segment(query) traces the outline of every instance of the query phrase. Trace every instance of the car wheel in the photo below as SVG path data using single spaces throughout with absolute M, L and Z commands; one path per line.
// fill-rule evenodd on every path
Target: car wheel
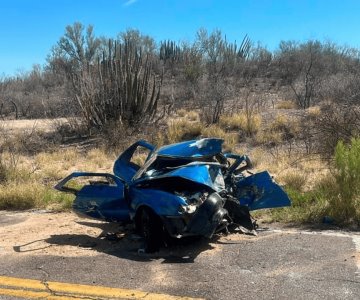
M 143 208 L 139 213 L 140 213 L 138 221 L 139 233 L 144 237 L 145 241 L 145 252 L 152 253 L 158 251 L 161 245 L 163 237 L 163 228 L 161 220 L 151 209 L 147 208 Z

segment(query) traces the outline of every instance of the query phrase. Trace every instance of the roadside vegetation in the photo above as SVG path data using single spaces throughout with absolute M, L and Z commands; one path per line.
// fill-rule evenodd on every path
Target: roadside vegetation
M 275 51 L 271 52 L 259 44 L 255 45 L 247 35 L 241 43 L 229 42 L 219 30 L 209 32 L 200 28 L 193 42 L 181 43 L 169 40 L 158 42 L 136 30 L 130 29 L 113 38 L 95 36 L 92 27 L 76 23 L 66 27 L 65 32 L 49 54 L 45 67 L 35 66 L 31 72 L 0 78 L 0 209 L 20 209 L 43 208 L 55 210 L 69 209 L 73 196 L 55 192 L 52 188 L 57 181 L 74 170 L 99 171 L 111 171 L 113 161 L 129 144 L 141 138 L 160 146 L 165 144 L 203 137 L 218 137 L 224 139 L 224 149 L 251 156 L 256 170 L 268 170 L 284 187 L 292 199 L 292 207 L 259 212 L 257 216 L 265 221 L 312 223 L 331 222 L 340 225 L 359 226 L 360 219 L 360 50 L 329 43 L 311 40 L 305 42 L 283 41 Z M 11 122 L 31 119 L 49 119 L 49 126 L 43 129 L 34 122 L 31 128 L 20 129 L 8 127 Z

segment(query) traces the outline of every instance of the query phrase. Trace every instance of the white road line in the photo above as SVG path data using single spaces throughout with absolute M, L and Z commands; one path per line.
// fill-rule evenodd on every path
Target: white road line
M 357 262 L 358 271 L 356 273 L 357 277 L 360 277 L 360 236 L 352 236 L 353 241 L 355 245 L 355 247 L 357 251 L 356 264 Z

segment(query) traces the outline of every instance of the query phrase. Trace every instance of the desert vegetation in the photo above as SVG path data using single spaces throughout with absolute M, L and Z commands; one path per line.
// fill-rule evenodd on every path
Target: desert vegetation
M 94 36 L 93 27 L 75 23 L 66 27 L 64 34 L 48 55 L 46 66 L 35 65 L 30 72 L 0 79 L 0 209 L 27 209 L 31 208 L 68 209 L 73 198 L 53 191 L 52 187 L 60 178 L 77 169 L 92 171 L 111 171 L 112 163 L 116 156 L 133 141 L 142 138 L 159 146 L 164 144 L 202 137 L 218 137 L 224 139 L 226 149 L 251 156 L 256 169 L 268 169 L 285 188 L 294 202 L 292 207 L 258 213 L 260 218 L 270 221 L 278 220 L 292 222 L 321 222 L 324 218 L 345 225 L 360 225 L 360 50 L 326 41 L 309 40 L 304 42 L 282 41 L 276 50 L 270 51 L 260 44 L 254 44 L 250 37 L 245 36 L 240 43 L 228 41 L 222 31 L 199 29 L 192 42 L 158 41 L 132 28 L 113 37 Z M 14 128 L 10 125 L 30 119 L 35 121 L 25 129 Z M 50 120 L 46 130 L 39 125 L 39 119 Z

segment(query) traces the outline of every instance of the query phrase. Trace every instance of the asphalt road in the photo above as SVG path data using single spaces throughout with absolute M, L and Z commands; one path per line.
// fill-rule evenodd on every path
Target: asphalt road
M 0 299 L 22 299 L 27 297 L 18 297 L 5 291 L 15 289 L 7 284 L 5 278 L 21 278 L 34 279 L 43 282 L 57 282 L 109 287 L 134 291 L 133 298 L 141 298 L 135 291 L 148 292 L 151 299 L 161 299 L 156 297 L 160 292 L 166 300 L 167 295 L 211 299 L 360 299 L 360 233 L 323 230 L 319 231 L 269 226 L 267 230 L 260 230 L 257 237 L 234 234 L 228 236 L 214 237 L 211 241 L 205 240 L 193 241 L 163 249 L 155 254 L 138 254 L 137 250 L 141 243 L 130 233 L 106 237 L 106 233 L 119 227 L 96 222 L 81 220 L 81 226 L 94 227 L 101 227 L 103 233 L 97 236 L 73 233 L 70 225 L 67 232 L 58 235 L 54 227 L 54 234 L 43 240 L 40 248 L 34 247 L 30 249 L 28 244 L 13 243 L 13 251 L 2 251 L 2 229 L 11 228 L 17 235 L 16 226 L 24 221 L 22 215 L 17 219 L 0 213 Z M 65 250 L 80 248 L 77 256 L 66 255 L 60 251 L 56 254 L 44 253 L 43 247 L 62 247 L 73 246 Z M 99 296 L 85 299 L 103 299 Z M 6 290 L 1 294 L 1 287 Z M 38 242 L 34 238 L 33 245 Z M 86 249 L 82 255 L 81 249 Z

